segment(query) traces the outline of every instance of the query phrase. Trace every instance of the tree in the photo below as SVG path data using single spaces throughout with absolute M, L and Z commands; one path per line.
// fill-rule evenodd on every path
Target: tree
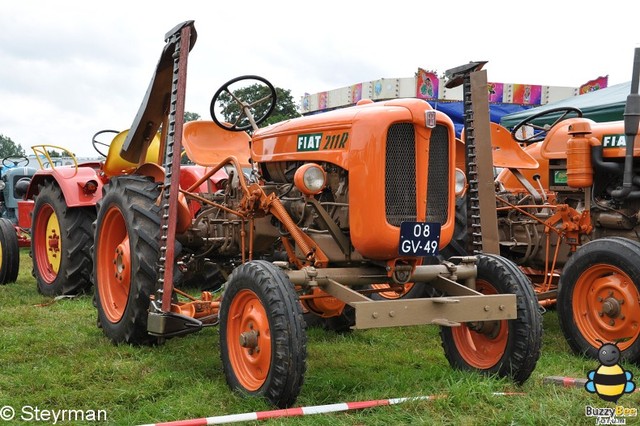
M 185 111 L 184 114 L 184 122 L 195 121 L 199 120 L 202 117 L 197 113 Z M 183 146 L 181 157 L 181 164 L 185 165 L 189 164 L 193 164 L 193 163 L 186 154 Z
M 185 111 L 184 114 L 184 122 L 195 121 L 199 120 L 201 117 L 199 114 L 192 112 Z
M 276 88 L 277 104 L 272 114 L 265 122 L 265 124 L 272 124 L 301 116 L 293 99 L 290 90 L 280 88 Z
M 0 159 L 8 157 L 25 156 L 25 152 L 21 145 L 17 144 L 8 137 L 0 134 Z
M 301 116 L 291 95 L 291 91 L 277 87 L 275 88 L 277 100 L 275 108 L 271 116 L 266 119 L 264 123 L 266 125 Z M 266 85 L 257 83 L 240 89 L 233 90 L 234 95 L 245 102 L 251 103 L 261 99 L 269 95 L 270 91 Z M 219 107 L 224 120 L 230 123 L 234 123 L 240 112 L 240 107 L 236 101 L 232 99 L 229 94 L 223 92 L 219 98 Z M 258 105 L 253 110 L 256 117 L 262 117 L 265 113 L 270 104 L 265 102 Z

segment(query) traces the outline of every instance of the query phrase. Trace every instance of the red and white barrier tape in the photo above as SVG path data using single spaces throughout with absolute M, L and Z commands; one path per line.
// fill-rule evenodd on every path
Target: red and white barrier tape
M 183 420 L 144 425 L 145 426 L 200 426 L 215 425 L 249 421 L 253 421 L 284 417 L 289 417 L 329 413 L 370 408 L 380 406 L 387 406 L 412 401 L 420 401 L 446 398 L 446 395 L 432 395 L 430 396 L 423 396 L 352 402 L 294 408 L 266 411 L 227 415 L 210 417 L 187 420 Z M 524 395 L 524 393 L 495 392 L 491 395 L 500 396 Z
M 559 385 L 565 387 L 584 387 L 588 380 L 585 378 L 575 378 L 559 376 L 550 376 L 544 378 L 543 383 L 548 384 L 552 384 Z M 640 392 L 640 388 L 636 388 L 633 393 Z
M 553 384 L 560 385 L 564 387 L 584 387 L 588 379 L 575 378 L 559 376 L 550 376 L 543 379 L 543 383 Z

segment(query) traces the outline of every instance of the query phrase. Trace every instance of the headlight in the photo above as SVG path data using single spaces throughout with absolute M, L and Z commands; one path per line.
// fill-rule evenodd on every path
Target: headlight
M 302 166 L 297 170 L 294 176 L 294 182 L 297 188 L 303 193 L 307 195 L 314 195 L 319 193 L 324 189 L 326 182 L 326 175 L 323 169 L 318 164 L 310 163 Z
M 467 184 L 466 177 L 465 173 L 461 170 L 456 168 L 455 177 L 455 192 L 456 196 L 460 197 L 464 195 L 466 191 Z

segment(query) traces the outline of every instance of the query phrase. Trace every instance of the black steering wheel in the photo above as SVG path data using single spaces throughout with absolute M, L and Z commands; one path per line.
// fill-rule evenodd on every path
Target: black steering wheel
M 115 130 L 103 130 L 94 134 L 92 138 L 92 144 L 96 152 L 100 155 L 106 158 L 108 156 L 99 147 L 106 147 L 107 151 L 108 152 L 110 145 L 109 143 L 103 142 L 98 140 L 97 137 L 102 134 L 107 133 L 112 133 L 116 134 L 121 133 Z
M 515 140 L 520 143 L 528 144 L 544 140 L 549 130 L 562 121 L 568 118 L 574 118 L 572 117 L 567 117 L 573 113 L 578 117 L 582 117 L 583 115 L 580 109 L 573 107 L 559 107 L 546 110 L 529 117 L 520 122 L 512 129 L 511 134 L 514 139 Z M 543 126 L 534 124 L 534 121 L 553 115 L 559 115 L 557 119 L 551 124 L 546 124 Z M 525 126 L 532 127 L 534 130 L 533 134 L 529 137 L 523 138 L 517 135 L 518 131 Z
M 2 165 L 8 168 L 21 167 L 26 167 L 29 163 L 29 159 L 25 156 L 9 156 L 2 159 Z
M 217 90 L 212 99 L 210 107 L 210 113 L 213 120 L 217 125 L 227 130 L 233 131 L 258 130 L 257 126 L 265 120 L 274 111 L 277 99 L 275 87 L 267 80 L 261 77 L 253 75 L 246 75 L 230 80 Z M 259 97 L 263 92 L 268 94 L 258 99 L 251 99 L 243 100 L 242 97 L 247 97 L 257 92 Z M 218 118 L 218 113 L 230 118 L 227 122 Z M 256 90 L 246 91 L 247 86 L 258 86 Z M 244 82 L 235 89 L 231 86 L 239 82 Z M 254 82 L 247 85 L 246 80 Z

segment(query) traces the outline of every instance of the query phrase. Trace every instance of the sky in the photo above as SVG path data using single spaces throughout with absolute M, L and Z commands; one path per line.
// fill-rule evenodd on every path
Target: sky
M 256 74 L 269 79 L 275 86 L 290 90 L 296 103 L 306 93 L 317 93 L 377 79 L 412 77 L 419 67 L 439 73 L 470 61 L 485 60 L 488 80 L 495 82 L 577 87 L 597 77 L 609 75 L 609 86 L 631 80 L 634 49 L 640 47 L 640 32 L 636 31 L 640 3 L 614 0 L 596 3 L 590 0 L 486 1 L 431 2 L 423 1 L 280 1 L 111 0 L 103 1 L 0 0 L 0 132 L 32 154 L 31 145 L 47 144 L 66 147 L 80 157 L 96 156 L 91 143 L 92 135 L 103 129 L 124 130 L 130 127 L 140 105 L 164 45 L 164 34 L 183 21 L 194 20 L 198 38 L 189 58 L 185 109 L 209 120 L 210 99 L 221 84 L 239 75 Z

